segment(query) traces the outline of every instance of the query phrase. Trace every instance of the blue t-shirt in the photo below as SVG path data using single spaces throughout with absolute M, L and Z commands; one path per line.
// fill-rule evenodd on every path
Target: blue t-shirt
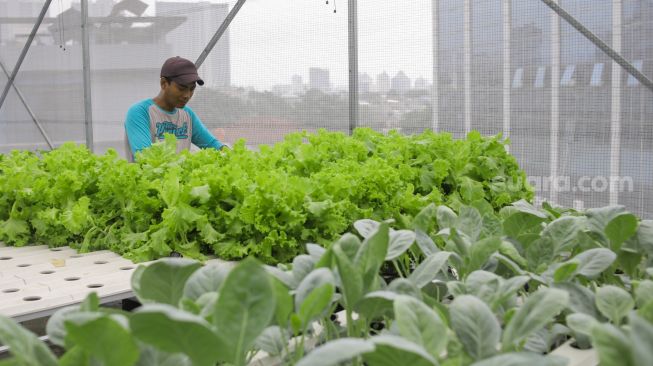
M 178 151 L 190 148 L 191 143 L 201 148 L 210 148 L 221 149 L 223 144 L 210 133 L 190 107 L 176 108 L 171 112 L 162 109 L 150 98 L 137 103 L 131 106 L 127 113 L 125 124 L 127 151 L 129 160 L 133 161 L 135 153 L 150 146 L 155 142 L 163 140 L 165 132 L 176 135 Z

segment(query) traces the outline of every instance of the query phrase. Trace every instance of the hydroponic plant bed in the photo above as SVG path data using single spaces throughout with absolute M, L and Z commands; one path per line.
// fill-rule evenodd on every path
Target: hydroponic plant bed
M 20 246 L 35 243 L 56 247 L 68 245 L 83 252 L 108 249 L 137 262 L 164 257 L 175 251 L 189 258 L 203 259 L 206 254 L 230 260 L 253 255 L 267 263 L 286 263 L 303 251 L 305 242 L 328 244 L 350 228 L 354 221 L 364 218 L 383 220 L 391 218 L 404 228 L 420 210 L 430 204 L 446 204 L 454 208 L 483 198 L 496 209 L 523 198 L 532 199 L 532 192 L 514 158 L 506 152 L 504 142 L 498 137 L 483 137 L 475 131 L 464 140 L 453 140 L 449 134 L 436 134 L 428 131 L 416 136 L 404 136 L 393 132 L 386 136 L 367 129 L 357 129 L 352 136 L 322 130 L 316 134 L 294 133 L 272 147 L 262 146 L 258 152 L 247 150 L 243 140 L 227 151 L 205 150 L 195 154 L 177 154 L 173 136 L 137 155 L 138 164 L 130 164 L 111 151 L 103 156 L 96 156 L 81 146 L 66 144 L 50 152 L 38 153 L 19 151 L 0 156 L 0 239 L 8 245 Z
M 363 219 L 353 224 L 356 232 L 344 235 L 326 247 L 308 243 L 307 254 L 297 256 L 289 266 L 266 266 L 251 258 L 235 265 L 205 265 L 186 259 L 165 259 L 137 269 L 132 277 L 132 289 L 144 306 L 131 314 L 100 309 L 97 298 L 91 294 L 80 306 L 57 312 L 48 322 L 50 340 L 68 350 L 58 362 L 38 340 L 6 318 L 0 317 L 0 342 L 24 351 L 15 355 L 16 364 L 90 364 L 91 360 L 112 365 L 142 365 L 167 362 L 179 365 L 245 365 L 261 351 L 277 356 L 287 365 L 492 365 L 582 365 L 581 360 L 564 358 L 571 343 L 580 348 L 592 347 L 602 365 L 646 365 L 653 349 L 652 221 L 640 220 L 619 206 L 577 212 L 549 207 L 538 209 L 521 200 L 495 213 L 489 204 L 480 202 L 454 210 L 445 206 L 427 206 L 414 218 L 411 230 L 390 228 L 391 224 Z M 399 277 L 386 284 L 378 273 L 384 263 L 395 264 Z M 301 346 L 309 339 L 316 339 L 311 330 L 315 321 L 322 326 L 316 349 Z M 334 309 L 344 308 L 344 321 L 332 322 Z M 293 342 L 297 347 L 288 347 L 290 337 L 300 337 Z

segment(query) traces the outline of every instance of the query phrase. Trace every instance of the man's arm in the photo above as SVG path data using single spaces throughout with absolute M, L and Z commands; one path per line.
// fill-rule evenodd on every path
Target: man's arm
M 152 145 L 152 139 L 150 131 L 150 126 L 149 115 L 146 107 L 140 104 L 134 105 L 128 110 L 125 123 L 125 128 L 128 140 L 133 154 Z
M 192 138 L 191 142 L 197 146 L 203 149 L 208 148 L 212 148 L 220 150 L 224 145 L 213 136 L 204 125 L 196 114 L 192 110 L 188 109 L 190 115 L 193 123 L 192 130 Z

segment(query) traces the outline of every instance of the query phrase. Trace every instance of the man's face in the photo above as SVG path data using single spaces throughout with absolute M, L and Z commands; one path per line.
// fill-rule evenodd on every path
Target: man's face
M 177 108 L 183 108 L 188 102 L 192 97 L 197 84 L 193 82 L 189 85 L 181 85 L 174 81 L 164 79 L 162 86 L 164 93 L 164 97 L 168 104 L 173 105 Z

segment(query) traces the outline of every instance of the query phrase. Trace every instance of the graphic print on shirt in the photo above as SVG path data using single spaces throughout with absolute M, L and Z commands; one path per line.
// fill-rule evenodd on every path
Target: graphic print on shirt
M 156 126 L 156 138 L 160 140 L 164 139 L 164 134 L 167 133 L 174 134 L 177 139 L 188 139 L 188 123 L 184 122 L 181 126 L 177 126 L 177 125 L 169 121 L 162 122 L 157 122 L 155 128 Z

